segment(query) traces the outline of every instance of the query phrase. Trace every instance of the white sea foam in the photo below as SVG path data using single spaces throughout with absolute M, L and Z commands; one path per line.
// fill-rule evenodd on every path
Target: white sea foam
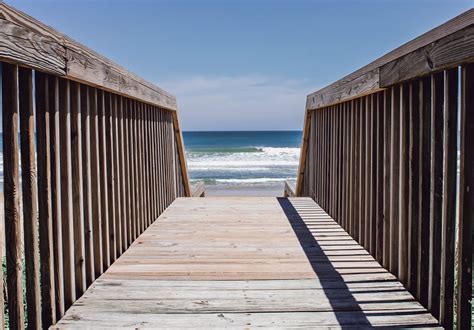
M 262 170 L 267 170 L 276 167 L 296 167 L 298 164 L 300 148 L 280 148 L 264 147 L 255 152 L 235 152 L 231 153 L 227 152 L 197 152 L 189 151 L 187 157 L 189 169 L 202 170 L 216 170 L 224 168 L 240 169 L 244 169 L 257 171 Z
M 299 162 L 300 148 L 268 147 L 247 147 L 245 148 L 240 148 L 193 150 L 189 151 L 187 155 L 188 168 L 192 178 L 199 180 L 203 180 L 211 184 L 247 184 L 254 185 L 279 182 L 286 180 L 290 180 L 295 178 Z

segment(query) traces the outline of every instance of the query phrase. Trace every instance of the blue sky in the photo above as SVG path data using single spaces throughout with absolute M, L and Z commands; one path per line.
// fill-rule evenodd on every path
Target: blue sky
M 340 78 L 407 41 L 472 7 L 474 1 L 464 0 L 350 0 L 276 1 L 262 0 L 202 0 L 152 0 L 20 1 L 9 0 L 8 3 L 59 30 L 172 93 L 177 95 L 182 124 L 185 130 L 246 130 L 301 129 L 306 95 Z

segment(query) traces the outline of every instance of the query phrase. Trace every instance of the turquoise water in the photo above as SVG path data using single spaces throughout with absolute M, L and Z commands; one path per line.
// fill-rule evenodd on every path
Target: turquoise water
M 242 185 L 267 185 L 296 179 L 302 135 L 301 131 L 227 131 L 223 132 L 183 132 L 189 173 L 192 181 L 203 181 L 207 184 Z

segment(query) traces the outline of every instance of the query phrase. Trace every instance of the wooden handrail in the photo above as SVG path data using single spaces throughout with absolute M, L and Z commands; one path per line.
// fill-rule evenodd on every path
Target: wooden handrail
M 124 68 L 76 41 L 3 2 L 0 2 L 0 60 L 28 67 L 80 82 L 154 105 L 171 110 L 177 110 L 176 98 L 169 93 L 125 69 Z
M 460 42 L 462 49 L 457 49 L 451 44 L 442 48 L 452 48 L 448 55 L 437 51 L 435 42 L 474 25 L 474 9 L 471 9 L 397 48 L 359 69 L 335 82 L 307 96 L 306 109 L 310 110 L 335 104 L 382 90 L 386 86 L 414 77 L 396 73 L 408 72 L 420 75 L 439 71 L 460 63 L 474 61 L 472 54 L 474 42 L 471 38 Z M 412 62 L 414 58 L 405 58 L 409 54 L 413 55 L 418 51 L 417 59 L 418 71 L 401 66 L 400 61 L 407 62 Z M 472 35 L 470 31 L 463 34 L 468 36 Z M 463 33 L 457 36 L 462 38 Z
M 472 9 L 409 42 L 340 80 L 308 96 L 296 192 L 297 196 L 311 196 L 385 267 L 395 275 L 444 326 L 451 328 L 456 321 L 458 328 L 469 328 L 471 320 L 472 272 L 472 241 L 474 210 L 474 171 L 474 61 L 474 10 Z M 460 131 L 460 139 L 458 160 L 458 135 Z M 458 288 L 453 286 L 457 275 Z M 456 274 L 455 263 L 460 268 Z M 456 237 L 455 227 L 460 232 Z M 459 254 L 455 255 L 455 245 Z
M 285 181 L 284 186 L 284 197 L 296 197 L 295 191 L 295 187 L 294 183 L 287 181 Z

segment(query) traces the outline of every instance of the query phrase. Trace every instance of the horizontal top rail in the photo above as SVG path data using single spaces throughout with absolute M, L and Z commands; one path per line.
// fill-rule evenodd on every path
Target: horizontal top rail
M 169 110 L 177 110 L 177 102 L 175 96 L 119 66 L 103 56 L 22 12 L 15 9 L 0 0 L 0 60 L 33 68 L 45 72 L 54 74 L 100 88 L 154 105 Z
M 470 9 L 445 23 L 427 32 L 386 54 L 365 66 L 337 81 L 307 96 L 306 109 L 311 110 L 331 105 L 375 92 L 395 83 L 415 78 L 419 76 L 448 68 L 463 63 L 474 61 L 474 9 Z

